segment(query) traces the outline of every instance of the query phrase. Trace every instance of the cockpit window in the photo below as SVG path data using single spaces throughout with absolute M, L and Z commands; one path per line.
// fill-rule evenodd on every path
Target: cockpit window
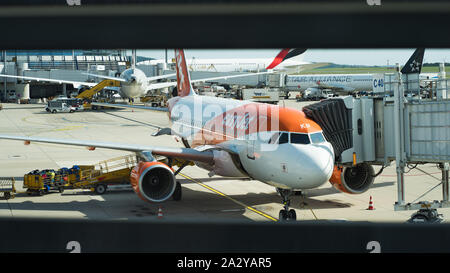
M 310 142 L 309 138 L 307 134 L 293 133 L 291 133 L 291 143 L 294 144 L 310 144 Z
M 312 143 L 317 144 L 315 143 L 320 143 L 325 142 L 325 140 L 323 134 L 320 132 L 316 133 L 312 133 L 311 135 L 311 139 Z
M 283 132 L 280 132 L 276 133 L 270 138 L 269 143 L 270 144 L 280 144 L 289 143 L 289 137 L 288 133 Z
M 269 144 L 273 144 L 277 143 L 277 141 L 279 137 L 279 133 L 274 133 L 276 134 L 273 134 L 269 140 L 268 144 L 269 142 Z
M 289 137 L 288 133 L 280 133 L 280 138 L 279 136 L 278 144 L 290 143 L 289 142 Z

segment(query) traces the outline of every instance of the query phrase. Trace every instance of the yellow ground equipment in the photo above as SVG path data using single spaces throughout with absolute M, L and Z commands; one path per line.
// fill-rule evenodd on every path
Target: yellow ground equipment
M 94 190 L 97 194 L 102 194 L 106 192 L 108 185 L 129 184 L 129 179 L 132 168 L 138 163 L 135 154 L 114 158 L 100 162 L 95 165 L 91 165 L 79 166 L 79 171 L 69 176 L 68 183 L 69 181 L 70 188 L 78 188 Z
M 0 178 L 0 192 L 3 192 L 4 198 L 7 200 L 15 197 L 16 190 L 15 187 L 15 179 L 13 178 L 9 179 L 5 178 Z
M 151 104 L 152 107 L 166 107 L 167 105 L 167 96 L 163 95 L 148 95 L 140 98 L 140 101 L 147 104 Z
M 107 79 L 100 82 L 92 88 L 85 90 L 76 97 L 76 98 L 85 99 L 90 99 L 97 93 L 106 87 L 120 87 L 120 82 L 115 80 L 114 80 Z
M 92 88 L 85 90 L 79 94 L 76 98 L 78 98 L 84 100 L 83 107 L 85 109 L 91 109 L 96 110 L 96 107 L 92 106 L 91 103 L 90 103 L 94 95 L 102 90 L 106 87 L 120 87 L 120 82 L 115 80 L 114 80 L 107 79 L 100 82 Z M 103 101 L 106 102 L 110 102 L 108 101 Z
M 106 192 L 108 185 L 125 185 L 129 184 L 129 179 L 132 168 L 137 164 L 136 155 L 133 154 L 102 161 L 94 165 L 75 165 L 71 168 L 62 168 L 56 171 L 52 170 L 35 170 L 29 173 L 24 176 L 24 183 L 23 187 L 27 189 L 27 194 L 31 194 L 36 193 L 42 195 L 53 190 L 57 190 L 62 193 L 66 189 L 89 189 L 93 190 L 98 194 L 102 194 Z
M 66 176 L 59 170 L 55 172 L 54 170 L 47 169 L 42 171 L 36 170 L 30 172 L 24 176 L 24 180 L 23 187 L 28 195 L 36 194 L 41 195 L 48 193 L 52 190 L 58 190 L 61 194 L 64 190 L 64 187 L 68 185 Z

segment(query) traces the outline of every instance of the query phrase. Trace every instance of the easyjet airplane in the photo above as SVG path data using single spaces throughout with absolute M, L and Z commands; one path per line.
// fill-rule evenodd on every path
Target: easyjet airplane
M 183 50 L 175 50 L 178 96 L 171 98 L 168 102 L 168 113 L 171 123 L 171 128 L 163 129 L 155 135 L 170 134 L 181 138 L 185 146 L 181 148 L 99 142 L 82 140 L 74 140 L 0 135 L 0 139 L 21 140 L 28 144 L 32 142 L 40 142 L 69 145 L 86 146 L 91 150 L 95 148 L 103 148 L 136 152 L 140 161 L 132 171 L 130 180 L 134 190 L 141 199 L 151 202 L 162 202 L 171 198 L 181 199 L 181 185 L 175 178 L 174 171 L 171 167 L 154 159 L 154 154 L 191 161 L 200 167 L 208 170 L 210 176 L 215 175 L 231 177 L 249 177 L 276 187 L 283 200 L 284 208 L 280 212 L 280 220 L 296 219 L 295 209 L 289 209 L 290 197 L 294 192 L 319 187 L 331 178 L 336 188 L 349 192 L 342 170 L 334 167 L 334 153 L 332 145 L 326 141 L 318 124 L 306 117 L 302 111 L 273 105 L 197 95 L 192 88 Z M 161 108 L 139 107 L 152 110 L 161 110 Z M 137 106 L 122 106 L 129 108 L 140 108 Z

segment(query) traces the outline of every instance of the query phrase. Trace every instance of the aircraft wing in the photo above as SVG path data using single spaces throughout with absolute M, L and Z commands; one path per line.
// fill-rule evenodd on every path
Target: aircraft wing
M 83 73 L 83 74 L 96 77 L 101 78 L 107 79 L 114 80 L 122 82 L 126 82 L 127 80 L 123 78 L 119 77 L 115 77 L 111 76 L 100 75 L 89 73 Z M 176 76 L 176 72 L 172 74 L 163 75 L 157 76 L 147 77 L 147 81 L 153 81 L 161 79 L 168 78 Z
M 234 75 L 224 76 L 220 76 L 216 77 L 208 78 L 201 79 L 191 80 L 191 83 L 202 82 L 212 81 L 221 79 L 225 79 L 241 77 L 253 76 L 263 74 L 270 74 L 275 73 L 272 71 L 267 71 L 263 72 L 251 73 Z
M 75 146 L 83 146 L 92 150 L 96 148 L 101 148 L 134 152 L 150 152 L 155 155 L 178 158 L 187 160 L 205 162 L 211 162 L 213 159 L 213 153 L 210 151 L 201 151 L 191 148 L 165 147 L 141 145 L 137 144 L 126 144 L 103 142 L 80 140 L 63 139 L 43 138 L 36 137 L 16 136 L 6 135 L 0 134 L 0 139 L 14 140 L 25 141 L 26 144 L 33 142 L 68 145 Z
M 127 108 L 143 110 L 148 110 L 157 111 L 168 112 L 168 109 L 166 108 L 159 107 L 155 107 L 136 105 L 117 104 L 115 104 L 92 102 L 91 104 L 97 106 L 110 107 L 117 108 L 121 108 L 125 109 Z
M 126 82 L 126 80 L 122 78 L 118 77 L 109 76 L 93 74 L 91 73 L 82 73 L 89 76 L 92 76 L 100 78 L 108 79 L 122 82 Z
M 157 76 L 147 77 L 147 81 L 153 81 L 157 80 L 162 79 L 173 77 L 177 76 L 176 75 L 176 73 L 171 74 Z
M 294 65 L 290 66 L 288 65 L 284 65 L 285 68 L 283 72 L 285 72 L 288 74 L 296 74 L 302 72 L 302 71 L 311 70 L 329 65 L 331 63 L 308 63 L 310 64 Z
M 263 74 L 275 73 L 272 71 L 266 71 L 264 72 L 251 73 L 234 75 L 222 76 L 207 78 L 192 80 L 191 79 L 191 83 L 202 82 L 215 81 L 213 80 L 225 79 L 241 77 L 253 76 Z M 177 82 L 175 81 L 173 82 L 153 83 L 149 84 L 148 89 L 147 91 L 157 89 L 168 87 L 176 86 Z
M 15 78 L 28 80 L 49 82 L 53 82 L 61 84 L 64 83 L 69 84 L 73 84 L 74 86 L 78 86 L 82 85 L 83 86 L 87 86 L 92 87 L 96 85 L 97 83 L 86 82 L 82 82 L 65 80 L 54 79 L 44 78 L 33 77 L 23 76 L 17 76 L 2 74 L 0 74 L 0 77 Z

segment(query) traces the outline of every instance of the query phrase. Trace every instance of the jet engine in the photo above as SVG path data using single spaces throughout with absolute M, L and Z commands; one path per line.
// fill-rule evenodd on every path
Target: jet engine
M 155 161 L 153 162 L 141 162 L 131 170 L 130 180 L 133 190 L 137 193 L 139 197 L 145 201 L 152 202 L 162 202 L 171 197 L 175 190 L 176 184 L 176 180 L 174 176 L 173 170 L 163 163 Z
M 330 179 L 330 183 L 337 189 L 342 192 L 353 194 L 360 194 L 366 192 L 370 188 L 374 181 L 375 176 L 373 167 L 366 163 L 360 163 L 355 166 L 339 168 L 340 167 L 335 166 L 333 173 Z

